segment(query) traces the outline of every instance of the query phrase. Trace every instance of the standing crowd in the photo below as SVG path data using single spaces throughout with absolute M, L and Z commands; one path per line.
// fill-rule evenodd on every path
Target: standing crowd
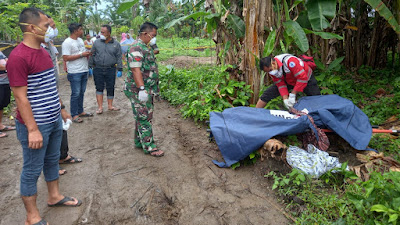
M 123 66 L 122 59 L 126 59 L 128 63 L 128 71 L 124 91 L 131 104 L 134 117 L 136 121 L 135 134 L 132 143 L 149 155 L 159 157 L 164 155 L 163 151 L 158 148 L 154 142 L 152 128 L 153 98 L 159 91 L 158 85 L 159 81 L 158 70 L 154 55 L 158 49 L 155 43 L 158 27 L 152 23 L 147 22 L 142 25 L 136 41 L 128 33 L 120 43 L 111 36 L 112 28 L 108 25 L 102 25 L 100 34 L 94 41 L 88 34 L 83 42 L 83 28 L 81 24 L 73 23 L 67 25 L 71 35 L 62 42 L 62 56 L 71 90 L 69 114 L 59 94 L 60 83 L 58 73 L 58 52 L 52 41 L 58 35 L 58 31 L 52 18 L 39 9 L 35 8 L 25 8 L 19 15 L 19 25 L 23 35 L 23 40 L 10 54 L 8 58 L 0 51 L 0 138 L 8 135 L 4 132 L 15 130 L 23 151 L 23 164 L 20 179 L 20 193 L 27 213 L 25 224 L 43 225 L 48 224 L 40 215 L 36 202 L 37 194 L 37 181 L 42 171 L 48 188 L 48 196 L 47 203 L 49 207 L 62 206 L 76 207 L 81 205 L 82 201 L 76 198 L 62 195 L 59 190 L 59 176 L 67 172 L 58 166 L 63 163 L 80 163 L 82 159 L 69 155 L 67 131 L 71 123 L 82 123 L 86 117 L 93 117 L 94 113 L 84 111 L 84 98 L 89 75 L 93 75 L 96 91 L 96 98 L 98 107 L 96 111 L 98 115 L 103 113 L 103 93 L 106 89 L 107 101 L 107 110 L 112 111 L 120 111 L 113 104 L 116 77 L 122 77 Z M 10 102 L 11 90 L 14 96 L 17 107 L 16 127 L 1 124 L 4 109 Z
M 79 207 L 83 202 L 75 198 L 62 195 L 59 190 L 58 178 L 67 172 L 58 166 L 63 163 L 81 163 L 82 159 L 69 155 L 67 131 L 71 123 L 84 123 L 84 118 L 96 116 L 92 113 L 84 111 L 84 98 L 89 75 L 93 75 L 96 90 L 97 116 L 103 113 L 103 98 L 105 89 L 107 98 L 107 109 L 112 112 L 121 110 L 113 105 L 116 77 L 122 77 L 123 66 L 122 59 L 127 61 L 127 74 L 123 91 L 131 104 L 135 122 L 133 144 L 151 156 L 160 157 L 165 153 L 156 144 L 153 137 L 152 121 L 154 108 L 154 98 L 159 95 L 159 75 L 155 55 L 160 52 L 156 44 L 157 26 L 147 21 L 141 25 L 136 41 L 128 34 L 124 34 L 120 43 L 111 36 L 112 28 L 108 25 L 102 25 L 100 34 L 94 39 L 88 34 L 83 42 L 83 28 L 81 24 L 73 23 L 67 25 L 71 35 L 62 42 L 62 56 L 71 90 L 69 113 L 60 98 L 57 55 L 59 54 L 52 41 L 59 34 L 53 19 L 38 8 L 26 8 L 19 15 L 19 25 L 23 35 L 23 40 L 11 53 L 8 58 L 0 51 L 0 138 L 8 136 L 5 132 L 15 130 L 23 151 L 23 163 L 20 181 L 20 191 L 27 215 L 25 224 L 43 225 L 48 224 L 40 215 L 36 204 L 37 190 L 37 181 L 42 171 L 48 188 L 48 196 L 47 203 L 49 207 L 62 206 Z M 262 108 L 275 97 L 281 96 L 287 109 L 295 105 L 297 93 L 304 92 L 308 95 L 319 95 L 320 91 L 315 79 L 312 68 L 300 58 L 286 53 L 275 57 L 267 57 L 260 60 L 260 69 L 271 76 L 275 84 L 269 87 L 262 95 L 256 106 Z M 17 105 L 16 127 L 1 124 L 4 109 L 10 103 L 11 89 Z

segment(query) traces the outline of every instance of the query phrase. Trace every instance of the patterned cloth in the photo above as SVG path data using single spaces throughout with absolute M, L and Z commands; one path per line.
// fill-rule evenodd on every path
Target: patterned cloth
M 313 145 L 309 143 L 307 151 L 295 146 L 289 146 L 286 155 L 286 159 L 288 163 L 292 168 L 296 168 L 313 177 L 316 178 L 320 177 L 323 174 L 333 169 L 342 167 L 340 162 L 339 162 L 338 158 L 330 156 L 328 153 L 320 150 Z
M 302 111 L 300 111 L 294 108 L 290 108 L 290 112 L 300 116 L 305 115 L 307 116 L 314 127 L 317 133 L 315 135 L 314 130 L 311 130 L 300 134 L 298 134 L 302 136 L 303 144 L 304 149 L 309 143 L 310 143 L 317 146 L 320 149 L 326 152 L 330 145 L 329 139 L 328 138 L 324 131 L 316 126 L 314 120 L 309 114 Z
M 138 147 L 142 147 L 145 153 L 151 152 L 156 146 L 154 142 L 152 128 L 152 122 L 154 106 L 153 103 L 153 95 L 159 92 L 158 82 L 159 78 L 158 73 L 158 67 L 155 61 L 153 50 L 145 44 L 142 40 L 139 39 L 134 42 L 128 51 L 127 55 L 126 55 L 128 63 L 128 75 L 125 81 L 125 85 L 124 92 L 130 101 L 132 106 L 133 114 L 136 121 L 135 130 L 135 145 Z M 133 74 L 131 70 L 133 68 L 140 68 L 143 78 L 145 89 L 150 96 L 147 102 L 141 103 L 138 98 L 139 89 L 135 83 Z

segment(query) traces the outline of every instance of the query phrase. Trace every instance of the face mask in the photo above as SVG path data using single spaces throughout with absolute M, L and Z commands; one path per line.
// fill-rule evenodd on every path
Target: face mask
M 105 36 L 101 34 L 100 37 L 101 40 L 106 40 L 106 37 Z
M 282 74 L 277 72 L 280 72 L 277 70 L 273 70 L 269 72 L 269 74 L 278 78 L 281 78 L 282 76 Z
M 49 26 L 46 32 L 44 38 L 45 36 L 45 42 L 47 43 L 51 41 L 54 37 L 54 32 L 53 28 Z
M 54 37 L 53 38 L 57 37 L 58 35 L 58 29 L 56 27 L 54 30 Z
M 45 33 L 45 35 L 40 35 L 30 32 L 24 32 L 24 34 L 31 34 L 39 37 L 43 37 L 44 38 L 44 42 L 46 43 L 50 41 L 49 34 L 48 35 L 49 29 L 50 28 L 52 27 L 49 27 Z M 39 30 L 43 31 L 43 29 L 42 29 L 36 25 L 35 24 L 21 23 L 19 24 L 22 25 L 32 25 L 39 29 Z
M 156 37 L 155 37 L 151 39 L 149 43 L 151 44 L 149 45 L 155 45 L 156 43 Z

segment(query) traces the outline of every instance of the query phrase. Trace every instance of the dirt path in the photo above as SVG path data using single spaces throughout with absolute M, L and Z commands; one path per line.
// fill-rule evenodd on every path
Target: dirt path
M 280 210 L 263 176 L 267 168 L 260 164 L 245 167 L 235 170 L 218 168 L 212 163 L 211 159 L 221 159 L 220 154 L 216 145 L 208 142 L 205 128 L 196 126 L 192 121 L 182 119 L 177 109 L 163 101 L 155 103 L 154 134 L 159 147 L 166 151 L 166 155 L 161 158 L 151 157 L 133 146 L 133 132 L 134 122 L 130 105 L 122 91 L 123 80 L 117 78 L 115 106 L 120 107 L 121 112 L 107 112 L 85 120 L 83 124 L 74 124 L 68 132 L 70 153 L 83 158 L 84 162 L 80 164 L 63 166 L 69 172 L 60 178 L 60 188 L 63 194 L 75 196 L 83 200 L 83 206 L 76 208 L 50 208 L 46 206 L 46 186 L 42 175 L 38 183 L 38 206 L 42 216 L 51 224 L 63 225 L 78 224 L 207 224 L 290 224 Z M 0 160 L 0 202 L 0 224 L 24 224 L 25 211 L 19 195 L 19 178 L 22 160 L 21 148 L 14 132 L 9 132 L 10 136 L 0 140 L 1 151 Z M 96 108 L 93 79 L 89 79 L 84 103 L 86 111 L 94 112 Z M 69 107 L 70 86 L 65 76 L 61 76 L 61 97 Z

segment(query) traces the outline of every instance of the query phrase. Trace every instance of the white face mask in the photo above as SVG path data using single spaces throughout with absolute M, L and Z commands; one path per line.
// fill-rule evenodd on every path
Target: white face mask
M 151 46 L 156 44 L 156 37 L 155 37 L 151 39 L 149 43 L 150 43 Z
M 45 34 L 44 39 L 45 43 L 47 43 L 51 41 L 51 39 L 55 38 L 54 37 L 54 32 L 53 28 L 52 28 L 49 26 Z
M 101 40 L 106 40 L 106 37 L 105 36 L 101 34 L 100 37 Z
M 57 37 L 58 35 L 58 29 L 56 27 L 54 30 L 54 37 L 53 38 Z
M 276 76 L 278 74 L 278 70 L 273 70 L 268 73 L 271 75 Z

